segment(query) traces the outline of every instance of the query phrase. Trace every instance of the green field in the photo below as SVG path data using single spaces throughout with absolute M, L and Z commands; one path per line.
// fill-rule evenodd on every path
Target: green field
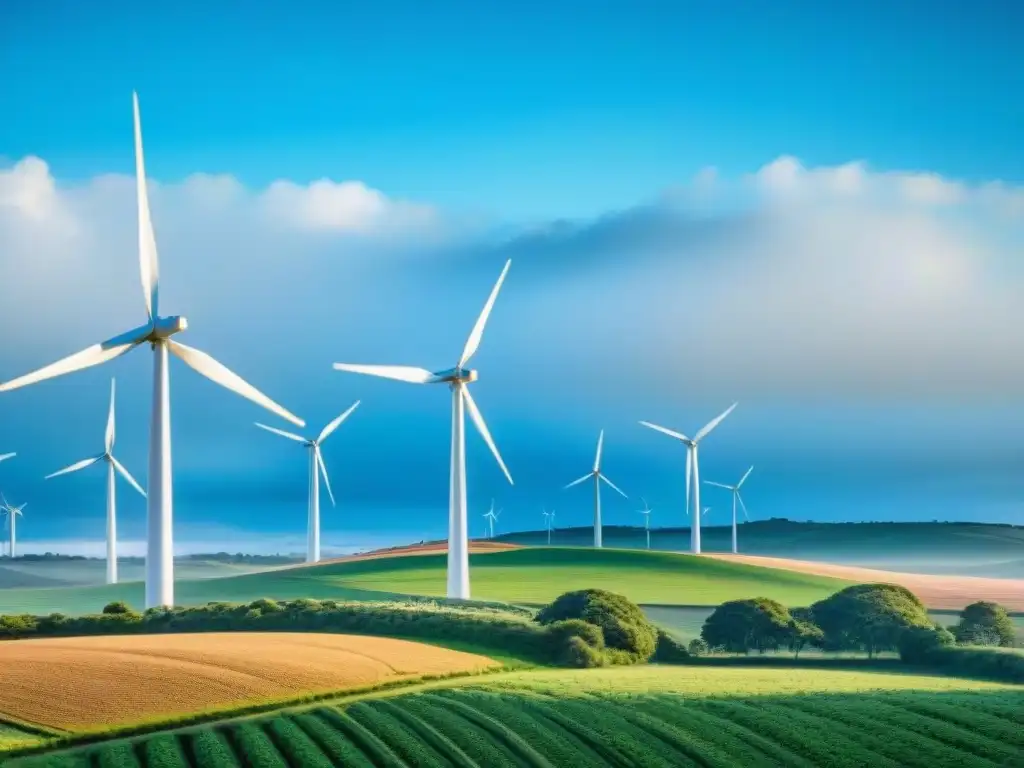
M 106 577 L 106 560 L 29 560 L 0 558 L 0 589 L 48 587 L 74 587 L 104 585 Z M 180 579 L 195 580 L 232 576 L 269 570 L 270 566 L 188 558 L 176 560 L 175 569 Z M 119 575 L 121 580 L 127 582 L 142 580 L 144 576 L 144 564 L 136 559 L 119 562 Z
M 568 590 L 597 587 L 619 592 L 637 602 L 683 605 L 717 605 L 723 601 L 759 595 L 773 598 L 789 605 L 807 605 L 849 584 L 829 578 L 672 553 L 583 548 L 528 548 L 471 555 L 473 599 L 530 604 L 547 603 Z M 319 599 L 378 600 L 399 595 L 442 597 L 445 593 L 446 554 L 401 556 L 270 571 L 218 579 L 181 580 L 176 583 L 176 602 L 181 605 L 203 604 L 210 601 L 248 601 L 262 597 L 285 599 L 304 597 Z M 140 582 L 107 586 L 71 588 L 0 590 L 0 613 L 94 613 L 113 600 L 124 600 L 135 606 L 143 605 L 143 587 Z
M 1024 578 L 1024 526 L 966 523 L 825 523 L 797 522 L 775 519 L 740 524 L 738 534 L 741 552 L 747 554 L 811 560 L 917 573 L 987 576 L 998 578 Z M 602 529 L 605 547 L 640 548 L 645 547 L 645 536 L 641 527 L 607 526 Z M 651 548 L 666 551 L 689 551 L 689 528 L 658 528 L 651 530 Z M 729 552 L 731 544 L 731 529 L 724 525 L 702 526 L 702 548 L 708 552 Z M 590 546 L 593 540 L 592 527 L 555 529 L 551 543 L 560 546 Z M 497 536 L 495 540 L 532 545 L 546 544 L 546 531 L 528 531 Z M 670 520 L 670 512 L 656 513 L 652 517 L 652 525 Z M 709 511 L 710 522 L 717 523 L 715 515 L 727 512 L 723 506 Z
M 936 677 L 869 672 L 643 666 L 581 671 L 550 670 L 508 673 L 467 683 L 456 681 L 423 685 L 395 694 L 375 694 L 322 705 L 81 747 L 74 750 L 6 761 L 10 766 L 120 766 L 126 768 L 190 768 L 327 766 L 483 766 L 690 766 L 839 766 L 1015 766 L 1024 750 L 1024 692 L 1019 688 Z

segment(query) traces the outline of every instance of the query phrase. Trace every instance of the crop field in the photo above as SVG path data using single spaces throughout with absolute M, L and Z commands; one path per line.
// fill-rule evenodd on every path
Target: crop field
M 627 668 L 579 672 L 517 673 L 483 683 L 427 687 L 402 695 L 370 696 L 350 703 L 285 710 L 271 715 L 93 745 L 69 751 L 11 761 L 7 764 L 24 768 L 106 766 L 129 768 L 207 768 L 239 766 L 326 768 L 333 765 L 450 767 L 606 765 L 669 768 L 694 765 L 729 768 L 740 765 L 809 768 L 813 766 L 1013 766 L 1024 751 L 1024 691 L 1006 686 L 970 684 L 952 679 L 863 673 L 815 673 L 802 691 L 792 685 L 792 670 L 740 670 L 762 676 L 753 690 L 726 669 Z M 693 675 L 704 677 L 700 683 L 684 683 Z
M 419 643 L 387 638 L 325 634 L 279 633 L 213 633 L 203 634 L 90 637 L 11 641 L 0 644 L 0 717 L 72 732 L 155 718 L 330 691 L 338 691 L 377 684 L 385 681 L 483 669 L 495 664 L 489 658 Z
M 569 590 L 593 587 L 615 590 L 637 602 L 682 605 L 716 605 L 725 600 L 764 595 L 789 605 L 806 605 L 852 583 L 832 578 L 675 553 L 583 548 L 522 548 L 471 555 L 473 597 L 479 600 L 542 604 Z M 213 601 L 249 601 L 260 598 L 289 599 L 304 597 L 317 599 L 378 600 L 407 595 L 442 597 L 445 593 L 446 554 L 420 554 L 347 560 L 216 579 L 176 582 L 176 603 L 190 606 Z M 111 600 L 124 600 L 135 607 L 143 604 L 142 583 L 71 589 L 0 589 L 0 613 L 46 614 L 55 611 L 70 614 L 97 612 Z

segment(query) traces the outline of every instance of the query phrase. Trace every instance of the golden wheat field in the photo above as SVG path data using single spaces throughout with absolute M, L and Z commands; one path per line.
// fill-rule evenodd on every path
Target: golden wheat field
M 259 701 L 367 686 L 388 680 L 483 669 L 497 664 L 486 657 L 408 641 L 387 638 L 328 634 L 282 633 L 213 633 L 200 634 L 65 638 L 0 642 L 0 717 L 6 716 L 28 723 L 74 731 Z

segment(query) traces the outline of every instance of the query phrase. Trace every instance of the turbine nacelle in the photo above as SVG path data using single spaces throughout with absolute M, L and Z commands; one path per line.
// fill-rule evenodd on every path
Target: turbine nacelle
M 186 318 L 182 316 L 156 317 L 152 324 L 152 330 L 147 340 L 153 341 L 166 338 L 186 330 L 189 326 Z
M 467 369 L 459 367 L 449 369 L 434 373 L 432 378 L 429 383 L 435 383 L 466 384 L 474 382 L 478 380 L 478 371 L 473 369 Z

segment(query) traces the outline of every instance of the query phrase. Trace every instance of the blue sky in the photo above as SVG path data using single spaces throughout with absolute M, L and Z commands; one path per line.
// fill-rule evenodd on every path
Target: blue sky
M 1024 16 L 1019 3 L 749 3 L 741 15 L 709 2 L 509 4 L 499 11 L 457 1 L 426 15 L 417 3 L 177 3 L 174 8 L 13 0 L 0 9 L 0 72 L 0 146 L 0 378 L 16 375 L 141 322 L 131 180 L 130 91 L 139 90 L 167 310 L 189 315 L 189 338 L 319 428 L 356 398 L 365 402 L 325 451 L 343 506 L 325 516 L 325 542 L 341 545 L 443 535 L 447 494 L 448 404 L 443 393 L 333 373 L 334 360 L 451 366 L 505 258 L 515 261 L 478 357 L 483 377 L 474 392 L 517 483 L 509 490 L 479 440 L 470 434 L 470 502 L 481 511 L 495 495 L 510 528 L 539 525 L 541 504 L 557 507 L 562 523 L 586 521 L 587 492 L 557 489 L 586 470 L 600 427 L 608 429 L 608 473 L 623 489 L 674 516 L 681 503 L 681 451 L 635 423 L 643 418 L 691 432 L 736 398 L 742 405 L 710 439 L 701 459 L 704 477 L 726 479 L 755 464 L 747 502 L 755 514 L 822 519 L 1023 519 L 1022 368 L 1015 345 L 1024 240 L 1023 52 L 1013 36 Z M 176 365 L 172 369 L 178 540 L 269 545 L 301 539 L 305 492 L 302 452 L 250 427 L 265 414 Z M 18 459 L 0 466 L 0 488 L 31 504 L 22 539 L 99 538 L 103 506 L 103 473 L 43 482 L 40 476 L 89 453 L 101 438 L 109 376 L 118 376 L 123 461 L 144 481 L 149 361 L 141 350 L 111 366 L 3 396 L 0 415 Z M 142 504 L 121 489 L 127 537 L 142 537 Z M 609 522 L 629 522 L 638 503 L 607 500 Z

